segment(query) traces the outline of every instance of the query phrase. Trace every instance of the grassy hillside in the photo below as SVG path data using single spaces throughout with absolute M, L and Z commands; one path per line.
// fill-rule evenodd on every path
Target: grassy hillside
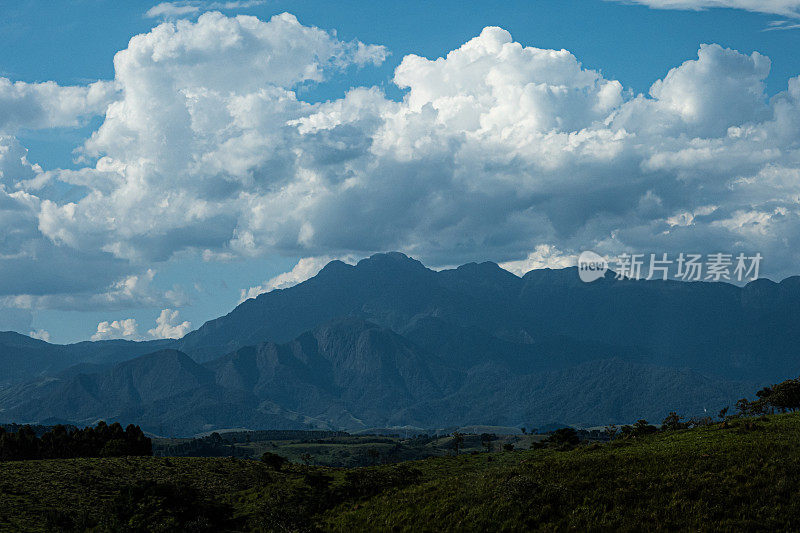
M 502 529 L 527 530 L 559 528 L 628 530 L 657 527 L 668 529 L 729 529 L 798 530 L 800 520 L 800 415 L 780 415 L 761 423 L 737 421 L 724 430 L 718 426 L 660 434 L 633 440 L 618 440 L 606 445 L 592 445 L 565 452 L 552 450 L 502 454 L 493 463 L 481 456 L 444 459 L 425 465 L 426 481 L 395 493 L 381 494 L 355 507 L 341 506 L 325 515 L 325 524 L 332 530 L 360 529 L 367 522 L 379 529 L 401 528 L 467 530 Z
M 0 527 L 9 530 L 39 530 L 95 527 L 100 530 L 121 530 L 126 523 L 153 530 L 220 528 L 234 530 L 325 530 L 340 531 L 393 530 L 545 530 L 575 528 L 593 530 L 658 528 L 692 530 L 800 530 L 800 414 L 769 415 L 766 420 L 746 419 L 699 428 L 580 446 L 571 450 L 549 449 L 470 454 L 352 470 L 289 465 L 279 472 L 257 461 L 228 459 L 170 458 L 75 459 L 0 463 Z

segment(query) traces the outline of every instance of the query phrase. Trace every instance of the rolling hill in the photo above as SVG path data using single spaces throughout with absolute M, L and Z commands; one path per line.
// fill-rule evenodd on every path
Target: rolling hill
M 640 531 L 644 528 L 671 531 L 793 531 L 798 529 L 800 469 L 795 460 L 800 450 L 798 414 L 768 416 L 768 420 L 740 419 L 721 424 L 577 446 L 571 450 L 553 446 L 545 449 L 485 452 L 352 469 L 291 464 L 278 469 L 260 461 L 225 458 L 126 457 L 14 461 L 0 464 L 0 529 L 18 531 L 116 531 L 135 528 L 145 531 L 160 529 L 204 531 L 526 531 L 581 530 Z

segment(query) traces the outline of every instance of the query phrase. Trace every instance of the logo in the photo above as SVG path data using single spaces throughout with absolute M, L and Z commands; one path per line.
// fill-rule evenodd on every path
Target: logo
M 592 251 L 583 251 L 578 258 L 578 270 L 580 278 L 583 282 L 592 282 L 603 277 L 608 269 L 608 261 L 603 257 Z

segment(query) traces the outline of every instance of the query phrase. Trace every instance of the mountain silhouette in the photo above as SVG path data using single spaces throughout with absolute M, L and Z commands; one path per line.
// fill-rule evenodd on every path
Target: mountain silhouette
M 690 416 L 720 409 L 760 386 L 800 374 L 800 277 L 780 281 L 758 280 L 741 287 L 724 283 L 618 280 L 611 274 L 592 283 L 581 282 L 575 268 L 533 270 L 520 278 L 487 261 L 435 272 L 402 253 L 376 254 L 353 265 L 334 260 L 312 278 L 291 288 L 274 290 L 244 302 L 225 316 L 212 320 L 179 340 L 144 343 L 117 341 L 58 346 L 10 333 L 0 334 L 0 367 L 9 370 L 0 391 L 0 420 L 27 422 L 56 419 L 87 423 L 100 419 L 135 422 L 156 433 L 189 434 L 226 427 L 360 429 L 401 425 L 436 428 L 467 424 L 517 425 L 626 423 L 644 415 L 654 421 L 673 409 Z

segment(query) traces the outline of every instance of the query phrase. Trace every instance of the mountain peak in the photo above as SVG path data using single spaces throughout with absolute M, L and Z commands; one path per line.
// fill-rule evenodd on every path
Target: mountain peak
M 349 270 L 354 267 L 338 259 L 334 259 L 326 264 L 319 272 L 317 275 L 318 276 L 322 275 L 323 277 L 330 274 L 334 274 L 342 272 Z
M 470 273 L 485 276 L 500 276 L 506 278 L 519 278 L 518 276 L 502 268 L 496 263 L 489 261 L 479 263 L 473 262 L 467 263 L 456 268 L 456 270 L 465 273 Z
M 0 331 L 0 344 L 17 347 L 26 346 L 45 346 L 50 344 L 44 341 L 30 337 L 20 333 L 12 331 Z
M 401 252 L 393 251 L 394 252 L 377 253 L 358 262 L 356 267 L 360 269 L 369 269 L 396 270 L 400 269 L 407 270 L 429 270 L 421 262 L 408 256 Z

